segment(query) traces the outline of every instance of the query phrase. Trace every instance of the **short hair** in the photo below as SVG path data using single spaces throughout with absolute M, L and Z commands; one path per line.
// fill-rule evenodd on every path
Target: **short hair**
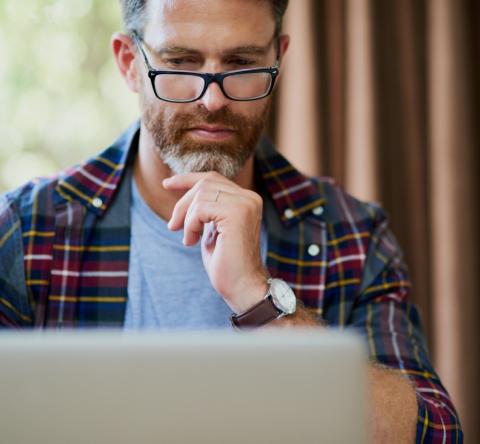
M 129 34 L 136 32 L 142 37 L 146 20 L 146 6 L 147 0 L 119 0 L 121 5 L 122 15 L 125 31 Z M 275 37 L 279 37 L 281 30 L 283 17 L 288 5 L 288 0 L 264 0 L 270 2 L 273 9 L 275 24 Z

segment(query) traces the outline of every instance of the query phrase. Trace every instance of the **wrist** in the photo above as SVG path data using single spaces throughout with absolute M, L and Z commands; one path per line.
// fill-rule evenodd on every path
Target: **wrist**
M 274 320 L 270 323 L 264 326 L 263 328 L 267 328 L 270 327 L 274 328 L 291 327 L 303 328 L 314 327 L 321 327 L 325 325 L 320 322 L 311 315 L 305 307 L 303 303 L 297 297 L 297 306 L 296 311 L 292 315 L 284 316 Z
M 269 285 L 268 284 L 268 275 L 266 272 L 262 272 L 246 281 L 242 286 L 235 290 L 234 294 L 225 300 L 235 314 L 242 314 L 257 304 L 264 299 L 268 292 Z
M 261 327 L 277 319 L 294 314 L 296 309 L 296 298 L 294 293 L 287 283 L 280 279 L 273 279 L 271 278 L 267 280 L 268 289 L 263 299 L 244 312 L 232 315 L 231 320 L 233 327 L 241 330 Z

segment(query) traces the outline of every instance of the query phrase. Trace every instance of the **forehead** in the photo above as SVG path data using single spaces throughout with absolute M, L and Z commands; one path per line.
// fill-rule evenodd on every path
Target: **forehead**
M 267 0 L 148 0 L 147 5 L 147 17 L 145 31 L 145 37 L 149 43 L 156 45 L 173 45 L 195 47 L 200 50 L 211 51 L 220 50 L 226 47 L 233 47 L 245 45 L 265 44 L 272 39 L 275 28 L 274 17 L 271 3 Z

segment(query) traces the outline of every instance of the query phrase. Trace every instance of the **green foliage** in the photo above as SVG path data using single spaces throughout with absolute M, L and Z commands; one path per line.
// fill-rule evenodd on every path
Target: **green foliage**
M 78 162 L 100 150 L 114 140 L 123 129 L 138 116 L 137 97 L 128 90 L 115 65 L 110 47 L 110 39 L 113 32 L 122 29 L 118 1 L 106 0 L 0 0 L 0 191 L 17 186 L 34 176 L 46 175 Z

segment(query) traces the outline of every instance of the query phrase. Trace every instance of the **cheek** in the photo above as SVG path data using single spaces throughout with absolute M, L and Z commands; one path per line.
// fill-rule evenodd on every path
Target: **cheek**
M 242 103 L 238 102 L 241 105 L 243 105 L 237 112 L 250 121 L 263 120 L 270 107 L 271 103 L 271 98 L 268 97 L 263 99 L 255 101 Z
M 258 101 L 246 102 L 232 102 L 229 107 L 232 113 L 249 121 L 254 120 L 263 114 L 265 108 L 265 104 L 262 99 Z
M 156 102 L 160 102 L 155 95 L 150 82 L 149 79 L 142 79 L 141 88 L 140 94 L 142 98 L 142 103 L 150 108 L 155 107 L 159 105 L 160 104 Z
M 196 118 L 199 114 L 198 104 L 194 102 L 185 104 L 164 102 L 157 99 L 158 104 L 156 104 L 157 112 L 167 126 L 172 125 L 180 127 L 189 124 L 191 120 Z
M 147 98 L 148 102 L 144 103 L 143 113 L 151 122 L 167 131 L 170 129 L 175 128 L 184 124 L 182 117 L 183 107 L 161 101 L 154 96 L 153 98 L 149 97 Z
M 153 92 L 148 89 L 148 85 L 145 82 L 143 78 L 139 81 L 139 87 L 138 96 L 139 106 L 141 111 L 144 112 L 151 109 L 152 107 L 152 96 L 151 98 L 152 93 Z
M 168 122 L 172 122 L 177 120 L 179 116 L 187 114 L 188 116 L 192 112 L 187 105 L 178 104 L 163 102 L 157 99 L 158 105 L 157 103 L 158 114 L 162 116 L 163 120 L 168 123 Z
M 137 84 L 138 92 L 140 94 L 148 94 L 153 93 L 151 86 L 150 80 L 148 76 L 144 65 L 142 61 L 137 58 L 135 62 L 135 68 L 136 76 L 135 80 Z

